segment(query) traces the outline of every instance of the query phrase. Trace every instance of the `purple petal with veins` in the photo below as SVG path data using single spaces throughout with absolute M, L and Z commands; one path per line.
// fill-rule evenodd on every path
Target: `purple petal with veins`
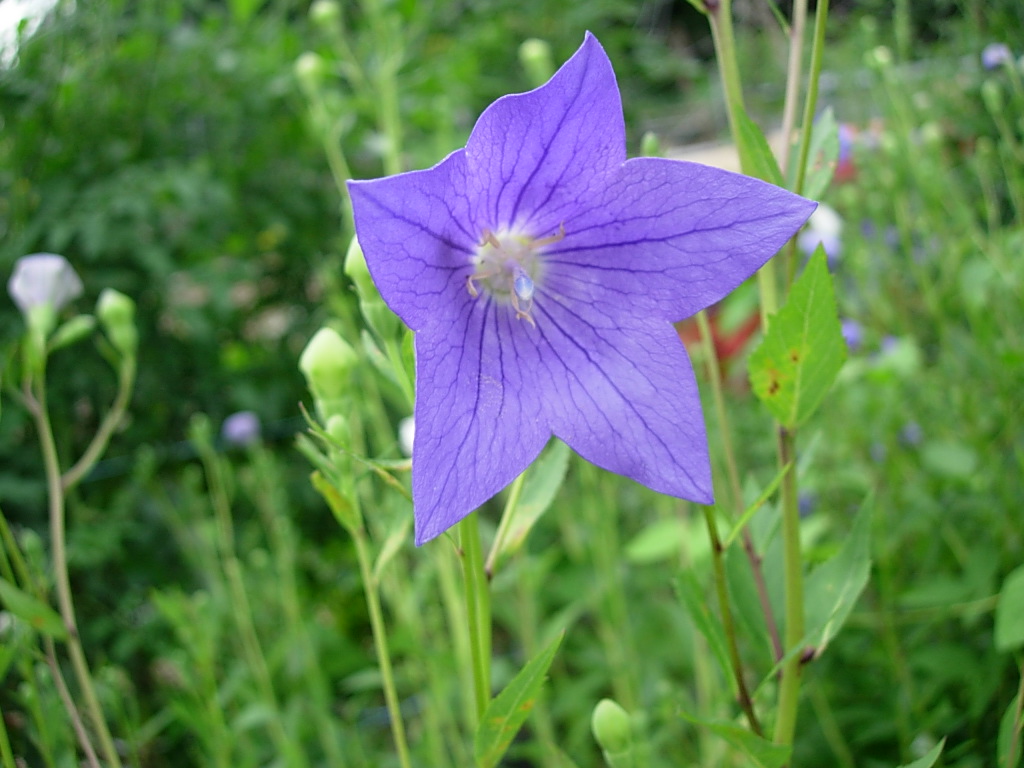
M 563 440 L 586 459 L 661 492 L 706 504 L 713 500 L 706 435 L 695 376 L 672 324 L 721 299 L 766 262 L 806 221 L 816 204 L 764 182 L 692 163 L 651 158 L 626 160 L 622 107 L 611 64 L 597 40 L 589 33 L 580 49 L 545 85 L 528 93 L 502 97 L 483 113 L 465 146 L 431 169 L 350 184 L 357 234 L 372 275 L 385 301 L 416 333 L 417 373 L 412 483 L 417 544 L 435 538 L 492 497 L 528 467 L 553 435 Z

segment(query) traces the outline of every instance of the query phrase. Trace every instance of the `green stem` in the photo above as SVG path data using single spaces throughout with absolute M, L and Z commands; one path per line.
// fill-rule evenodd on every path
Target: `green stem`
M 78 712 L 57 661 L 55 647 L 51 637 L 47 636 L 44 639 L 46 661 L 51 673 L 54 685 L 71 722 L 72 728 L 85 755 L 88 765 L 92 768 L 100 768 L 100 764 L 83 722 Z
M 505 540 L 509 533 L 512 519 L 522 493 L 526 473 L 522 472 L 512 483 L 494 540 L 484 566 L 488 579 L 493 578 L 495 568 Z
M 2 764 L 3 768 L 17 768 L 14 758 L 6 726 L 6 722 L 1 709 L 0 711 L 0 758 L 2 758 Z
M 65 497 L 56 447 L 47 408 L 45 386 L 45 372 L 40 372 L 31 399 L 33 416 L 41 442 L 49 501 L 49 516 L 54 578 L 59 611 L 68 633 L 66 642 L 75 676 L 85 701 L 85 707 L 100 743 L 100 749 L 106 761 L 115 768 L 120 768 L 121 763 L 95 691 L 78 631 L 73 602 L 67 561 L 65 507 Z
M 724 564 L 724 553 L 718 532 L 714 508 L 710 506 L 703 506 L 703 512 L 711 544 L 715 586 L 723 628 L 726 637 L 731 664 L 737 688 L 737 699 L 747 719 L 752 731 L 759 736 L 764 735 L 753 706 L 753 702 L 743 674 L 743 666 L 739 651 L 735 627 L 731 613 L 727 581 Z
M 372 571 L 372 563 L 364 525 L 358 525 L 352 531 L 367 605 L 369 610 L 372 632 L 390 721 L 393 739 L 401 768 L 411 768 L 411 762 L 399 700 L 397 694 L 377 582 Z
M 741 517 L 744 511 L 743 497 L 723 392 L 721 373 L 714 346 L 712 333 L 705 310 L 695 315 L 703 345 L 708 378 L 711 385 L 714 404 L 726 465 L 732 499 L 737 519 Z M 750 564 L 776 660 L 781 660 L 783 653 L 778 627 L 772 607 L 763 573 L 761 556 L 757 551 L 749 529 L 745 524 L 741 533 L 744 551 Z
M 472 662 L 476 711 L 478 722 L 490 701 L 491 683 L 490 675 L 491 653 L 491 623 L 489 585 L 484 565 L 477 512 L 473 512 L 458 524 L 460 545 L 464 574 L 465 595 Z
M 121 422 L 130 400 L 136 375 L 136 359 L 132 357 L 122 357 L 118 373 L 118 389 L 115 399 L 86 450 L 77 462 L 63 475 L 62 482 L 64 490 L 72 488 L 90 471 L 105 451 L 111 437 Z
M 785 628 L 784 640 L 787 657 L 782 669 L 774 738 L 777 744 L 792 745 L 796 724 L 800 689 L 804 660 L 801 653 L 795 650 L 804 638 L 805 630 L 803 568 L 800 537 L 800 523 L 797 493 L 796 471 L 792 469 L 783 476 L 781 487 L 784 584 Z M 793 464 L 795 459 L 795 437 L 793 433 L 780 426 L 778 430 L 778 452 L 781 465 Z
M 1021 738 L 1022 726 L 1022 721 L 1024 721 L 1024 662 L 1020 666 L 1020 682 L 1017 694 L 1013 721 L 1010 732 L 1010 742 L 1006 760 L 1006 768 L 1014 768 L 1017 764 Z
M 795 0 L 793 7 L 793 15 L 790 30 L 790 43 L 784 104 L 783 108 L 782 141 L 780 164 L 784 174 L 788 166 L 791 144 L 791 137 L 793 133 L 800 90 L 803 47 L 803 36 L 807 13 L 807 0 Z

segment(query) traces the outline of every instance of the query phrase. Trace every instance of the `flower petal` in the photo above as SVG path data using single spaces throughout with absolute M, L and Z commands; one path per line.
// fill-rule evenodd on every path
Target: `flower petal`
M 592 463 L 627 476 L 659 492 L 703 503 L 712 503 L 713 491 L 705 431 L 696 380 L 684 347 L 671 324 L 661 319 L 625 314 L 607 315 L 587 305 L 565 305 L 549 296 L 541 296 L 535 304 L 537 329 L 549 351 L 544 364 L 550 381 L 540 386 L 545 392 L 545 408 L 554 434 Z
M 588 33 L 583 44 L 546 84 L 530 92 L 506 96 L 495 102 L 481 115 L 466 145 L 467 168 L 472 182 L 476 218 L 480 227 L 495 230 L 514 227 L 538 236 L 558 229 L 559 222 L 568 218 L 584 195 L 594 195 L 604 186 L 603 178 L 625 160 L 625 130 L 620 97 L 611 63 L 596 38 Z
M 349 181 L 348 186 L 351 195 L 357 233 L 372 277 L 385 302 L 412 330 L 419 330 L 440 312 L 453 311 L 466 293 L 466 280 L 472 269 L 470 261 L 481 233 L 469 229 L 469 221 L 464 151 L 460 149 L 432 168 L 369 181 Z
M 603 306 L 631 306 L 634 313 L 650 312 L 676 322 L 723 298 L 775 254 L 811 214 L 816 204 L 782 189 L 753 178 L 694 163 L 640 157 L 624 163 L 618 177 L 580 209 L 579 215 L 564 222 L 565 238 L 548 249 L 549 289 Z
M 415 538 L 417 546 L 441 534 L 502 489 L 529 466 L 550 438 L 551 431 L 542 419 L 541 393 L 536 385 L 535 352 L 521 342 L 527 326 L 504 307 L 487 298 L 475 302 L 466 294 L 461 306 L 462 323 L 434 322 L 416 335 L 417 385 L 412 471 L 412 483 L 415 514 Z

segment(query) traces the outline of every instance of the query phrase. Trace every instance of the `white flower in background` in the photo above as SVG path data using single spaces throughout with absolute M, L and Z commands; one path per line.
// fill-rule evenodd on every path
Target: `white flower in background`
M 83 292 L 83 284 L 72 266 L 62 255 L 44 253 L 36 253 L 19 258 L 7 286 L 9 294 L 22 313 L 27 316 L 34 308 L 48 305 L 54 314 Z
M 817 208 L 811 215 L 805 228 L 798 237 L 798 245 L 803 252 L 808 255 L 812 254 L 820 243 L 823 247 L 827 256 L 829 267 L 834 268 L 841 254 L 841 235 L 843 227 L 842 219 L 834 209 L 824 204 L 819 204 Z
M 415 424 L 412 416 L 402 419 L 399 423 L 398 428 L 399 446 L 404 455 L 411 457 L 412 455 L 413 442 L 415 430 Z

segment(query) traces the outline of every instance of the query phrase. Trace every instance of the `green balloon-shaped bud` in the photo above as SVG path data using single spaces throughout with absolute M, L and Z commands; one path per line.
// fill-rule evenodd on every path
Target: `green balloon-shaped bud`
M 108 287 L 100 295 L 96 308 L 96 315 L 101 325 L 115 348 L 125 357 L 133 357 L 136 353 L 138 345 L 138 334 L 135 325 L 135 304 L 133 300 L 124 294 Z

